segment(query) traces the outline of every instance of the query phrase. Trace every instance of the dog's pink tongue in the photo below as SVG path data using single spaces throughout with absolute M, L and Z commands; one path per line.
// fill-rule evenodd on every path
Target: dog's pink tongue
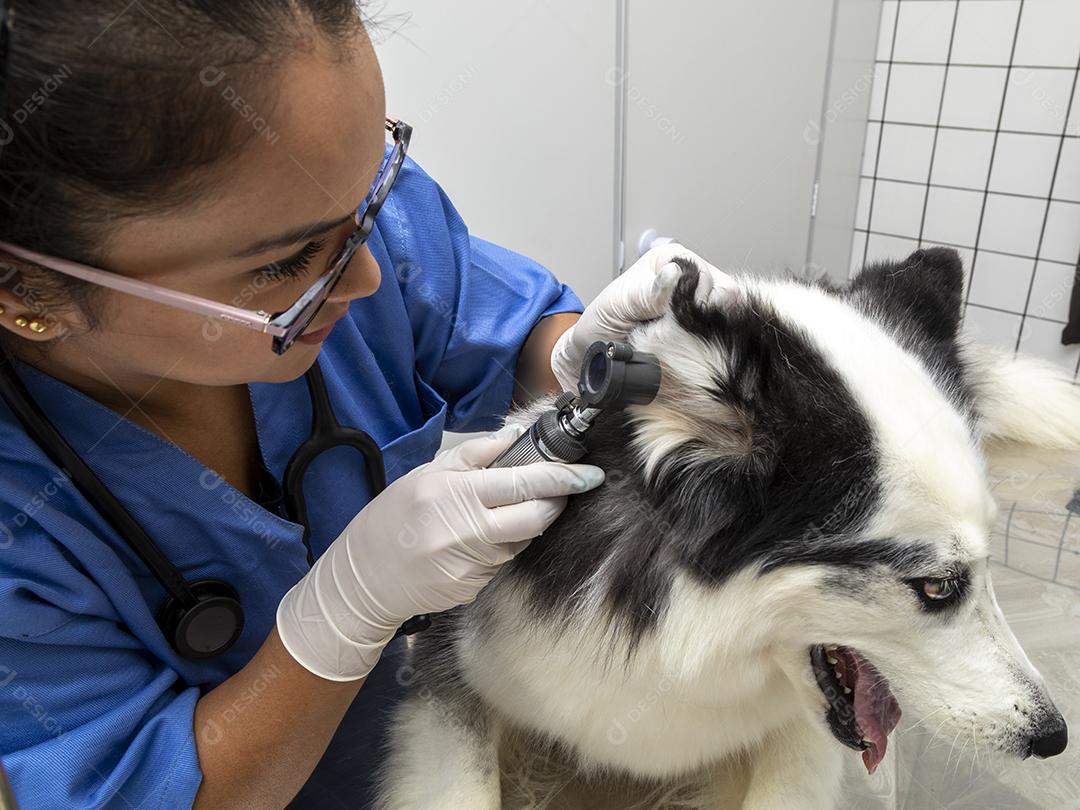
M 862 756 L 864 764 L 869 774 L 873 774 L 877 767 L 884 758 L 886 752 L 888 734 L 892 732 L 901 718 L 901 710 L 884 677 L 867 661 L 857 654 L 853 654 L 857 667 L 857 676 L 853 692 L 856 721 L 870 747 L 863 751 Z

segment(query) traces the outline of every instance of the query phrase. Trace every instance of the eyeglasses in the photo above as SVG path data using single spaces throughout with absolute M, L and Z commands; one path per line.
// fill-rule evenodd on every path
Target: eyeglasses
M 269 314 L 261 310 L 254 311 L 154 285 L 111 272 L 29 250 L 0 240 L 0 250 L 24 260 L 82 280 L 135 296 L 238 325 L 273 336 L 273 351 L 282 355 L 311 323 L 340 279 L 356 252 L 369 238 L 377 215 L 395 183 L 406 154 L 413 127 L 400 121 L 387 118 L 384 127 L 392 134 L 393 144 L 385 153 L 371 189 L 353 215 L 356 227 L 328 264 L 327 268 L 291 306 L 280 312 Z

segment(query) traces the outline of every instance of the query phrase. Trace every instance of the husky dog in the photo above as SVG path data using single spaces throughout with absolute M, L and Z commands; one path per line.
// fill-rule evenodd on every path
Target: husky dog
M 696 807 L 769 810 L 834 807 L 845 748 L 859 753 L 868 772 L 876 769 L 903 711 L 939 722 L 986 750 L 1021 758 L 1055 756 L 1066 748 L 1067 724 L 1002 617 L 991 586 L 987 546 L 996 508 L 988 488 L 983 443 L 995 438 L 1061 449 L 1080 449 L 1080 388 L 1049 364 L 975 348 L 959 338 L 963 271 L 957 252 L 936 247 L 866 269 L 845 287 L 740 277 L 707 301 L 695 298 L 696 273 L 685 267 L 668 312 L 631 336 L 632 345 L 661 359 L 663 382 L 653 403 L 606 411 L 588 435 L 588 461 L 608 471 L 601 488 L 573 498 L 557 522 L 502 569 L 473 602 L 442 615 L 415 641 L 410 664 L 400 674 L 412 686 L 395 719 L 381 780 L 379 809 L 495 810 L 502 807 Z M 551 403 L 547 398 L 510 418 L 526 425 Z

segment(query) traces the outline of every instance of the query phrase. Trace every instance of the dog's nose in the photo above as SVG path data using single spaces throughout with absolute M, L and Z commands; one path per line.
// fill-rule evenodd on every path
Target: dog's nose
M 1032 738 L 1030 742 L 1030 753 L 1036 757 L 1044 759 L 1050 757 L 1056 756 L 1064 752 L 1067 746 L 1068 736 L 1067 726 L 1062 721 L 1039 735 Z

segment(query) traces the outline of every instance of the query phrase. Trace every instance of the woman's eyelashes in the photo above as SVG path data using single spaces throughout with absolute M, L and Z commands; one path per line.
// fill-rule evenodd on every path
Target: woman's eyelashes
M 323 249 L 324 240 L 316 240 L 306 244 L 301 251 L 293 256 L 281 261 L 271 263 L 254 271 L 254 275 L 260 278 L 274 280 L 292 279 L 301 275 L 308 269 L 312 259 Z

